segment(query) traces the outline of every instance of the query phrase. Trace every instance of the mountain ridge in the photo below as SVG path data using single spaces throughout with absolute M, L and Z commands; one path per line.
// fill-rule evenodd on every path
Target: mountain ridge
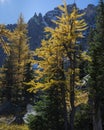
M 54 28 L 55 26 L 55 25 L 52 21 L 52 20 L 56 20 L 57 19 L 56 16 L 61 16 L 62 12 L 57 8 L 59 7 L 55 7 L 54 9 L 49 11 L 43 16 L 42 17 L 41 12 L 38 16 L 35 12 L 35 15 L 31 18 L 30 19 L 28 22 L 28 25 L 29 37 L 31 37 L 30 44 L 30 48 L 33 50 L 37 48 L 38 46 L 39 48 L 41 44 L 41 40 L 42 39 L 44 38 L 44 27 L 48 26 Z M 96 12 L 97 6 L 93 5 L 94 4 L 89 4 L 85 9 L 81 9 L 81 11 L 79 8 L 79 13 L 84 13 L 85 11 L 85 15 L 83 17 L 88 25 L 89 28 L 94 27 L 95 27 L 95 22 Z M 66 6 L 68 7 L 68 12 L 71 12 L 72 8 L 76 5 L 74 4 Z M 87 29 L 86 33 L 90 32 L 89 31 L 89 29 Z M 41 39 L 40 40 L 40 37 L 39 36 L 41 35 Z M 30 28 L 33 27 L 32 29 Z M 33 34 L 34 31 L 34 36 Z M 38 44 L 37 42 L 38 40 Z
M 30 40 L 29 41 L 30 45 L 30 49 L 33 50 L 37 49 L 36 48 L 41 46 L 41 40 L 45 38 L 44 28 L 48 26 L 54 28 L 56 26 L 52 21 L 52 20 L 56 20 L 57 19 L 56 16 L 61 16 L 62 12 L 62 11 L 59 10 L 58 7 L 55 7 L 54 9 L 47 12 L 43 17 L 41 13 L 38 14 L 38 16 L 35 12 L 33 16 L 34 17 L 31 17 L 27 23 L 28 27 L 27 30 L 28 28 L 28 36 Z M 86 8 L 82 9 L 79 9 L 79 13 L 84 13 L 85 11 L 85 15 L 83 17 L 88 25 L 88 29 L 84 32 L 84 34 L 86 38 L 81 42 L 85 43 L 82 45 L 83 50 L 86 50 L 88 45 L 87 44 L 87 40 L 90 29 L 90 28 L 94 28 L 95 26 L 95 21 L 97 6 L 93 5 L 94 4 L 89 4 Z M 6 25 L 6 26 L 8 30 L 9 29 L 11 30 L 15 29 L 16 25 L 17 24 L 10 24 Z M 1 61 L 0 65 L 2 65 L 4 60 L 3 60 L 5 56 L 5 54 L 3 57 L 3 52 L 1 48 L 0 49 L 0 57 Z M 77 6 L 74 4 L 70 4 L 72 5 L 67 5 L 68 11 L 69 13 L 72 10 L 73 6 Z

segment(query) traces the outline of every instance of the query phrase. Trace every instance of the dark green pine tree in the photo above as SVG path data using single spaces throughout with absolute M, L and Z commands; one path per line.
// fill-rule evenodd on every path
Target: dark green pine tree
M 61 83 L 57 83 L 59 84 L 52 84 L 51 88 L 48 90 L 48 96 L 49 102 L 46 104 L 48 104 L 47 107 L 47 113 L 46 113 L 49 125 L 49 128 L 56 130 L 64 130 L 62 129 L 66 130 L 66 125 L 68 125 L 67 115 L 66 110 L 66 108 L 65 95 L 66 97 L 65 92 L 65 86 L 64 82 L 63 84 Z
M 32 85 L 28 85 L 24 84 L 23 91 L 24 103 L 25 105 L 29 103 L 33 103 L 34 101 L 34 93 L 31 92 L 31 94 L 28 90 L 31 86 Z M 24 81 L 25 82 L 27 83 L 34 79 L 34 72 L 31 61 L 30 62 L 26 64 L 25 68 L 24 77 L 25 78 Z
M 104 96 L 103 97 L 104 89 L 104 1 L 102 0 L 100 0 L 98 8 L 98 12 L 96 22 L 96 27 L 94 32 L 93 33 L 93 38 L 91 38 L 90 43 L 90 54 L 92 58 L 92 63 L 91 61 L 89 72 L 91 77 L 90 80 L 90 85 L 91 89 L 90 90 L 90 94 L 92 99 L 93 105 L 92 104 L 93 112 L 93 130 L 100 130 L 104 129 L 102 127 L 102 113 L 101 108 L 103 104 Z
M 13 74 L 13 65 L 11 61 L 12 57 L 12 55 L 10 55 L 5 61 L 4 66 L 2 68 L 2 77 L 1 82 L 2 82 L 1 86 L 2 94 L 2 98 L 6 100 L 7 101 L 11 101 L 13 96 L 12 94 L 14 93 L 12 93 L 14 81 Z M 2 102 L 4 101 L 3 99 Z

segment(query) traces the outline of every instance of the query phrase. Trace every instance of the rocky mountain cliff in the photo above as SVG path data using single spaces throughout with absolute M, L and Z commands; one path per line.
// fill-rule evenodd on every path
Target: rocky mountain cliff
M 40 46 L 41 42 L 41 41 L 44 37 L 44 27 L 49 26 L 49 27 L 53 27 L 54 29 L 55 25 L 52 21 L 52 20 L 56 20 L 57 19 L 56 16 L 60 16 L 62 12 L 58 9 L 58 7 L 57 7 L 55 8 L 53 8 L 55 9 L 48 12 L 43 16 L 41 14 L 37 15 L 35 12 L 34 16 L 28 21 L 28 28 L 29 34 L 28 34 L 30 38 L 30 46 L 32 50 L 33 50 L 38 47 Z M 85 36 L 88 36 L 90 26 L 91 27 L 95 27 L 95 21 L 96 11 L 97 7 L 91 4 L 90 3 L 87 7 L 87 8 L 79 10 L 79 13 L 81 13 L 85 12 L 85 15 L 83 17 L 87 23 L 88 24 L 88 28 L 84 33 Z M 83 49 L 86 49 L 87 45 L 87 37 L 86 37 L 83 47 Z M 74 5 L 68 5 L 68 11 L 70 12 L 72 9 Z
M 41 13 L 40 12 L 37 16 L 36 12 L 32 18 L 30 18 L 30 19 L 27 24 L 28 24 L 28 35 L 30 39 L 30 49 L 34 50 L 38 47 L 40 47 L 41 43 L 41 41 L 44 37 L 45 33 L 44 35 L 44 29 L 46 26 L 53 27 L 54 29 L 55 25 L 56 24 L 52 23 L 52 20 L 56 20 L 57 19 L 56 16 L 60 16 L 62 12 L 57 8 L 59 7 L 57 7 L 52 10 L 47 12 L 43 17 Z M 84 33 L 85 37 L 86 37 L 85 39 L 81 41 L 82 47 L 84 50 L 87 49 L 87 37 L 89 33 L 90 27 L 95 27 L 95 21 L 96 11 L 97 7 L 91 4 L 90 4 L 84 9 L 79 10 L 79 13 L 81 13 L 85 12 L 85 15 L 83 17 L 87 23 L 88 24 L 88 28 Z M 10 24 L 6 26 L 8 27 L 7 28 L 11 30 L 15 28 L 16 27 L 15 23 L 14 25 Z M 1 63 L 0 64 L 2 64 L 3 55 L 3 51 L 0 51 L 0 59 Z M 68 5 L 68 11 L 70 12 L 72 9 L 74 5 L 74 4 L 72 5 Z

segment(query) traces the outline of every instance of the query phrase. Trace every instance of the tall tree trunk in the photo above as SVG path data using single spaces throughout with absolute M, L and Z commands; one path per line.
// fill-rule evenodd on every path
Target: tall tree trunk
M 74 79 L 74 74 L 70 77 L 72 77 L 71 80 L 71 84 L 70 89 L 71 87 L 70 92 L 70 103 L 71 107 L 70 116 L 70 121 L 69 126 L 70 124 L 69 128 L 70 126 L 70 130 L 74 130 L 74 123 L 75 111 L 75 107 L 74 103 L 75 99 L 74 86 L 74 81 L 73 77 Z
M 69 124 L 70 130 L 74 130 L 74 124 L 75 110 L 75 103 L 74 105 L 75 97 L 75 69 L 76 63 L 75 56 L 75 52 L 73 53 L 71 53 L 71 59 L 73 60 L 70 60 L 70 68 L 71 70 L 70 75 L 71 73 L 70 78 L 70 103 L 71 107 L 70 116 L 70 123 Z
M 64 109 L 63 107 L 64 111 L 64 130 L 68 130 L 68 118 L 67 111 L 66 102 L 66 98 L 64 97 L 66 97 L 65 84 L 63 84 L 62 89 L 62 94 L 63 98 L 62 96 L 63 105 Z
M 93 130 L 103 130 L 102 125 L 102 120 L 101 115 L 100 104 L 98 103 L 94 103 L 93 108 L 93 114 L 94 112 L 93 117 Z
M 69 126 L 70 130 L 74 130 L 74 122 L 75 112 L 75 108 L 74 106 L 70 112 L 70 125 Z

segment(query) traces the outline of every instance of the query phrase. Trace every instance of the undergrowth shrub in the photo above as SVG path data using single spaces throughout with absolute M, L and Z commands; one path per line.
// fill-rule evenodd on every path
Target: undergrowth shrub
M 0 130 L 29 130 L 27 125 L 12 125 L 0 124 Z

